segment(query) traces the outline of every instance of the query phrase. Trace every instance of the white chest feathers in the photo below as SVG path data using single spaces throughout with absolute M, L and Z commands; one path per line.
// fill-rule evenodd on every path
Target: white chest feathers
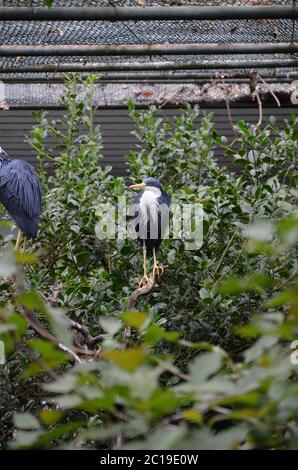
M 144 192 L 140 200 L 140 224 L 145 223 L 149 220 L 154 223 L 158 223 L 158 199 L 161 195 L 161 189 L 154 187 L 148 187 L 144 189 Z

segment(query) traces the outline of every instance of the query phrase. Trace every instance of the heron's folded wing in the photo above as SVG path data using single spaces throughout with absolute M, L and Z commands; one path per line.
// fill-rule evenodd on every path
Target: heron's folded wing
M 142 191 L 139 191 L 132 201 L 132 205 L 131 218 L 136 222 L 134 226 L 136 232 L 138 233 L 139 231 L 139 219 L 140 211 L 139 206 L 141 198 L 144 192 L 144 190 L 140 190 Z
M 170 205 L 171 201 L 170 198 L 167 193 L 163 191 L 161 195 L 157 200 L 158 202 L 158 211 L 159 233 L 159 238 L 163 238 L 166 232 L 169 228 L 169 219 Z
M 33 167 L 26 162 L 21 160 L 13 160 L 0 171 L 0 200 L 12 216 L 19 211 L 23 212 L 31 219 L 39 217 L 41 210 L 41 191 L 40 184 Z

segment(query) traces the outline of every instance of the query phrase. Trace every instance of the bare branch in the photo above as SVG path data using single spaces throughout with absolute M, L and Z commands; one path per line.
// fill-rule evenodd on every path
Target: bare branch
M 131 293 L 128 303 L 128 310 L 134 310 L 136 309 L 136 305 L 140 297 L 146 294 L 147 294 L 153 290 L 155 283 L 155 275 L 152 273 L 148 281 L 144 286 L 140 287 Z M 127 344 L 131 335 L 131 327 L 129 326 L 125 328 L 123 335 L 124 342 Z
M 72 356 L 77 364 L 81 364 L 82 362 L 80 358 L 78 357 L 76 353 L 61 343 L 58 343 L 58 347 L 63 351 L 68 353 L 68 354 Z
M 263 109 L 262 102 L 258 91 L 256 88 L 255 93 L 255 95 L 257 99 L 259 111 L 259 118 L 258 122 L 255 127 L 255 128 L 259 128 L 261 126 L 263 118 Z
M 276 102 L 278 107 L 281 107 L 281 104 L 277 96 L 276 95 L 273 91 L 271 86 L 262 78 L 260 74 L 258 74 L 258 77 L 266 87 L 273 97 L 274 98 Z
M 230 106 L 228 93 L 227 91 L 227 87 L 224 81 L 223 79 L 224 93 L 226 104 L 228 119 L 230 123 L 232 129 L 235 135 L 237 136 L 237 134 L 235 131 L 232 117 L 231 112 Z
M 89 329 L 84 325 L 82 325 L 75 321 L 71 320 L 70 321 L 70 327 L 74 330 L 78 332 L 83 336 L 85 343 L 88 347 L 93 348 L 99 342 L 104 340 L 106 336 L 107 335 L 101 334 L 100 334 L 94 337 L 90 334 Z

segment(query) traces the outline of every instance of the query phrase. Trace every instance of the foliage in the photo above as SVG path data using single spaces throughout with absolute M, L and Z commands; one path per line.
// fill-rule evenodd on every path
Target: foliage
M 166 266 L 165 274 L 150 295 L 139 302 L 139 312 L 127 312 L 128 298 L 134 287 L 134 278 L 141 275 L 141 255 L 137 242 L 129 240 L 99 240 L 97 236 L 103 207 L 128 194 L 125 179 L 112 176 L 109 168 L 102 167 L 100 130 L 94 127 L 93 75 L 81 84 L 75 76 L 66 76 L 65 113 L 60 122 L 52 122 L 43 112 L 29 139 L 40 161 L 40 176 L 44 190 L 44 206 L 39 236 L 32 246 L 39 256 L 11 254 L 7 237 L 3 241 L 6 253 L 1 260 L 1 293 L 0 338 L 5 344 L 8 361 L 0 370 L 2 425 L 10 440 L 9 448 L 80 448 L 213 449 L 297 448 L 297 368 L 295 351 L 290 348 L 298 328 L 297 249 L 298 232 L 297 199 L 297 119 L 293 116 L 280 130 L 273 120 L 262 130 L 241 121 L 234 127 L 238 138 L 231 144 L 213 128 L 212 115 L 200 115 L 198 108 L 187 107 L 170 123 L 163 120 L 154 106 L 139 113 L 131 102 L 128 108 L 135 123 L 138 146 L 127 158 L 129 180 L 139 180 L 145 176 L 161 176 L 163 186 L 172 195 L 172 203 L 200 202 L 204 207 L 204 242 L 200 250 L 188 251 L 181 240 L 164 240 L 159 258 Z M 68 350 L 72 347 L 68 326 L 69 316 L 89 327 L 92 334 L 104 333 L 97 360 L 85 360 L 78 365 Z M 35 311 L 43 325 L 67 348 L 63 352 L 31 332 L 24 318 L 23 308 Z M 240 171 L 234 172 L 218 165 L 214 156 L 215 145 L 223 148 L 226 156 Z M 14 295 L 20 276 L 19 265 L 25 264 L 26 292 Z M 128 325 L 133 329 L 128 345 L 122 332 Z

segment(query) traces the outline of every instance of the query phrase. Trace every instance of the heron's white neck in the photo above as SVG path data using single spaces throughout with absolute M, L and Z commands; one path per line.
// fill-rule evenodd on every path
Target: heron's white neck
M 156 211 L 158 204 L 157 200 L 161 195 L 161 191 L 159 188 L 153 187 L 145 187 L 144 192 L 140 200 L 140 208 L 141 222 L 145 223 L 148 219 L 148 218 L 152 219 L 150 218 L 156 219 L 157 215 L 157 211 Z
M 151 195 L 155 195 L 156 199 L 157 198 L 161 196 L 161 190 L 157 187 L 149 186 L 144 188 L 144 195 L 142 196 L 143 198 L 145 194 L 151 193 Z

